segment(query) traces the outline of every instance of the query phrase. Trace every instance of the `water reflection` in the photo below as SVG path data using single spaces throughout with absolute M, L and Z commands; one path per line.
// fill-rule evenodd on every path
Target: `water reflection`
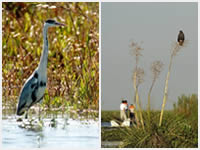
M 103 148 L 117 148 L 124 143 L 121 141 L 102 141 L 101 146 Z
M 98 126 L 98 122 L 93 120 L 83 121 L 74 120 L 70 119 L 65 119 L 61 117 L 56 118 L 55 123 L 56 121 L 56 126 L 52 126 L 52 119 L 43 119 L 43 123 L 44 123 L 42 130 L 32 130 L 20 127 L 18 126 L 23 123 L 21 122 L 17 122 L 15 117 L 10 117 L 10 118 L 2 120 L 2 144 L 3 148 L 58 148 L 91 148 L 95 148 L 99 147 L 99 138 L 98 133 L 99 135 Z

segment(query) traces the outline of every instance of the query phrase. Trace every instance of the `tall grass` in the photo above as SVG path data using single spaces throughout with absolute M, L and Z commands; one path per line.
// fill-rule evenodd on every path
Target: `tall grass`
M 190 122 L 182 115 L 174 115 L 174 112 L 169 112 L 165 111 L 165 115 L 163 118 L 163 126 L 159 126 L 157 123 L 159 119 L 159 113 L 156 114 L 152 112 L 155 115 L 152 115 L 151 122 L 150 124 L 147 123 L 145 127 L 145 131 L 139 128 L 133 128 L 125 129 L 124 133 L 126 133 L 123 137 L 123 145 L 120 145 L 120 147 L 144 148 L 191 148 L 198 147 L 198 132 L 197 128 L 193 128 Z

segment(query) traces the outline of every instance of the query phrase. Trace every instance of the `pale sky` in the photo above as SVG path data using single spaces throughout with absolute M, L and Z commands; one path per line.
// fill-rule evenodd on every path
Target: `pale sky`
M 139 59 L 139 67 L 143 68 L 145 72 L 144 81 L 139 88 L 139 94 L 141 99 L 142 107 L 146 109 L 147 101 L 147 96 L 152 80 L 152 74 L 150 70 L 151 63 L 156 60 L 160 60 L 164 63 L 164 67 L 152 91 L 151 103 L 151 107 L 159 110 L 161 109 L 165 80 L 167 74 L 170 56 L 170 52 L 172 47 L 172 43 L 176 41 L 180 28 L 185 33 L 185 37 L 188 42 L 187 47 L 182 48 L 173 61 L 171 73 L 169 81 L 169 87 L 168 100 L 166 105 L 166 109 L 170 109 L 173 108 L 173 103 L 178 101 L 178 97 L 183 94 L 190 95 L 194 93 L 198 94 L 198 7 L 197 3 L 157 3 L 153 2 L 149 3 L 144 2 L 140 3 L 134 2 L 128 3 L 122 2 L 118 3 L 104 2 L 101 6 L 102 9 L 101 14 L 101 46 L 101 82 L 101 106 L 102 110 L 119 110 L 119 106 L 122 98 L 128 99 L 128 104 L 133 103 L 134 92 L 132 78 L 132 74 L 135 64 L 135 59 L 131 54 L 129 45 L 132 40 L 139 43 L 142 42 L 141 47 L 145 49 L 142 52 L 143 56 Z

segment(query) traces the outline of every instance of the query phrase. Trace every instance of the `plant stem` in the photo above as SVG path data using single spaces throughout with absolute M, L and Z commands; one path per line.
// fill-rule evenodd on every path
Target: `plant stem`
M 143 131 L 144 129 L 144 124 L 143 120 L 141 107 L 139 102 L 139 98 L 138 89 L 136 87 L 136 101 L 138 106 L 140 119 L 142 125 Z
M 137 71 L 134 73 L 134 86 L 136 97 L 136 101 L 139 111 L 140 120 L 142 125 L 143 131 L 144 129 L 144 124 L 142 114 L 141 108 L 139 103 L 139 99 L 138 88 L 136 85 Z
M 155 82 L 156 80 L 156 78 L 154 78 L 152 82 L 152 84 L 149 91 L 148 96 L 148 104 L 147 108 L 148 112 L 147 110 L 148 114 L 148 118 L 150 122 L 150 106 L 151 92 L 152 90 Z
M 168 70 L 168 73 L 166 78 L 165 87 L 163 101 L 162 107 L 160 115 L 159 127 L 160 126 L 162 125 L 162 122 L 164 110 L 166 103 L 168 91 L 168 84 L 171 68 L 172 64 L 172 60 L 174 55 L 172 54 L 170 58 L 170 62 Z

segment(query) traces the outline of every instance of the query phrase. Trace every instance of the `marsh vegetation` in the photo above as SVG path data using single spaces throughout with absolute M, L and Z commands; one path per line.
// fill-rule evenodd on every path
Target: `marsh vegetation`
M 99 96 L 99 66 L 98 61 L 99 57 L 99 53 L 98 49 L 99 45 L 99 31 L 98 27 L 99 23 L 98 8 L 98 3 L 15 3 L 7 3 L 3 2 L 3 13 L 2 24 L 3 36 L 2 40 L 3 47 L 3 51 L 2 55 L 3 59 L 2 63 L 3 69 L 2 68 L 3 105 L 3 109 L 15 107 L 11 109 L 16 109 L 17 102 L 21 87 L 38 65 L 42 49 L 42 31 L 44 21 L 50 18 L 55 19 L 67 25 L 65 28 L 50 29 L 48 34 L 49 42 L 48 73 L 48 81 L 43 103 L 43 107 L 47 110 L 58 109 L 62 111 L 68 111 L 70 108 L 78 112 L 84 110 L 90 111 L 93 110 L 98 110 Z
M 102 147 L 112 147 L 147 148 L 193 148 L 198 147 L 198 102 L 197 95 L 194 94 L 190 96 L 181 95 L 183 96 L 178 97 L 178 102 L 174 104 L 174 110 L 165 110 L 163 117 L 163 123 L 160 127 L 158 123 L 160 118 L 160 111 L 155 111 L 151 110 L 151 119 L 149 123 L 148 116 L 148 111 L 144 111 L 142 112 L 144 120 L 144 124 L 145 130 L 142 129 L 142 127 L 136 128 L 138 127 L 115 127 L 117 128 L 109 127 L 102 127 L 101 132 L 102 143 Z M 115 118 L 120 119 L 119 111 L 102 111 L 102 115 L 101 122 L 109 122 Z M 112 142 L 118 142 L 118 144 L 113 145 Z

